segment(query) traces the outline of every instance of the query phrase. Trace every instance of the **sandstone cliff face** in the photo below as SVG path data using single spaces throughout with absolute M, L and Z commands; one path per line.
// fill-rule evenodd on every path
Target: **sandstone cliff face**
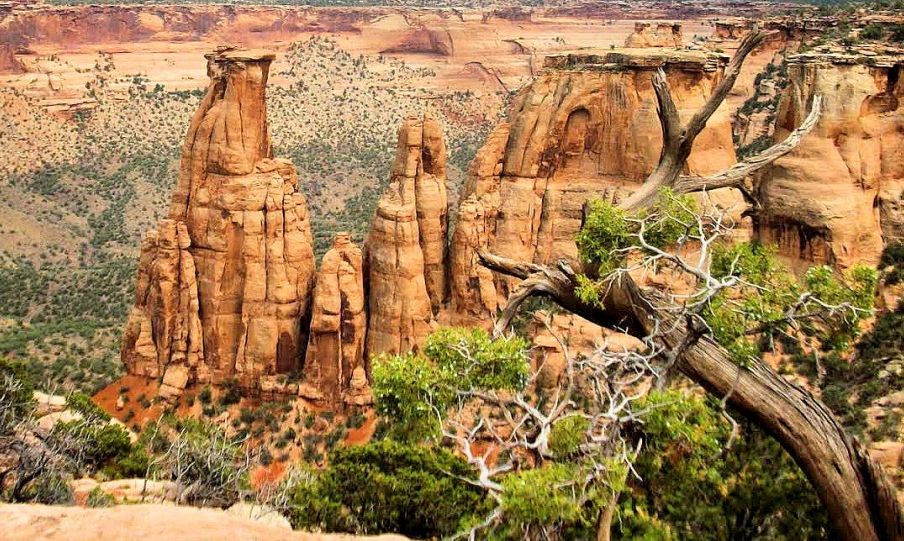
M 693 112 L 702 105 L 720 70 L 720 57 L 674 52 L 651 53 L 647 52 L 620 52 L 595 55 L 549 57 L 546 71 L 516 97 L 508 122 L 497 127 L 474 159 L 462 195 L 463 202 L 452 243 L 452 308 L 461 323 L 488 324 L 496 306 L 509 295 L 511 280 L 490 275 L 476 262 L 475 251 L 483 246 L 495 253 L 515 259 L 547 263 L 563 258 L 574 260 L 578 253 L 573 239 L 580 228 L 583 204 L 594 195 L 618 200 L 644 180 L 660 158 L 661 134 L 651 82 L 651 71 L 661 66 L 666 70 L 674 97 L 683 116 Z M 708 174 L 724 168 L 735 162 L 727 111 L 719 110 L 698 139 L 688 164 L 691 173 Z
M 651 24 L 644 22 L 635 22 L 634 32 L 627 37 L 625 43 L 625 47 L 634 48 L 663 47 L 683 47 L 683 42 L 682 27 L 680 23 L 673 23 L 661 22 L 657 24 L 655 29 L 651 29 Z
M 765 209 L 757 224 L 757 232 L 763 240 L 777 244 L 784 255 L 809 261 L 832 263 L 843 267 L 858 262 L 876 263 L 886 240 L 904 238 L 904 163 L 900 158 L 904 150 L 904 117 L 901 112 L 904 83 L 900 80 L 901 62 L 880 57 L 855 59 L 815 54 L 791 57 L 789 72 L 790 84 L 782 97 L 777 122 L 776 139 L 784 138 L 803 119 L 814 94 L 823 96 L 823 113 L 817 126 L 791 154 L 777 161 L 771 169 L 764 171 L 760 197 Z
M 445 154 L 440 125 L 433 118 L 422 119 L 411 118 L 405 121 L 399 132 L 398 146 L 390 184 L 380 199 L 366 245 L 366 253 L 369 283 L 369 314 L 367 352 L 370 356 L 385 352 L 403 352 L 416 349 L 435 326 L 434 315 L 446 298 L 446 264 L 447 205 L 445 166 Z
M 0 74 L 15 74 L 25 72 L 24 68 L 15 55 L 15 49 L 11 43 L 0 43 Z
M 134 307 L 129 316 L 123 339 L 122 358 L 128 372 L 155 378 L 161 377 L 168 366 L 179 366 L 197 371 L 200 379 L 205 379 L 210 375 L 203 363 L 203 341 L 199 316 L 199 304 L 194 259 L 188 249 L 191 243 L 184 223 L 162 219 L 156 231 L 148 232 L 141 249 Z
M 304 197 L 296 191 L 296 173 L 290 161 L 273 159 L 266 119 L 265 90 L 272 54 L 223 50 L 207 57 L 211 83 L 186 135 L 178 184 L 174 193 L 169 216 L 145 244 L 139 271 L 138 298 L 124 338 L 123 357 L 131 372 L 152 376 L 172 372 L 170 379 L 184 387 L 187 382 L 221 381 L 235 377 L 243 387 L 255 388 L 262 376 L 298 371 L 304 343 L 299 320 L 306 314 L 314 270 L 311 231 Z M 173 289 L 178 288 L 181 295 L 174 297 Z M 147 360 L 156 357 L 155 367 Z
M 309 398 L 339 405 L 342 397 L 351 402 L 366 402 L 369 398 L 364 352 L 366 323 L 363 260 L 361 250 L 350 241 L 349 234 L 343 232 L 336 235 L 331 248 L 323 257 L 317 277 L 313 298 L 309 340 L 306 355 L 302 393 Z

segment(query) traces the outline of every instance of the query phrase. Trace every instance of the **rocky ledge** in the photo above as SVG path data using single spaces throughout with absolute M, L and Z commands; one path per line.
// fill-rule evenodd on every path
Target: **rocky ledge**
M 604 51 L 580 51 L 566 54 L 546 56 L 543 67 L 548 70 L 567 71 L 617 71 L 642 69 L 671 68 L 697 72 L 713 72 L 724 67 L 730 57 L 724 54 L 700 50 L 683 50 L 660 47 L 651 47 L 647 48 L 627 48 Z

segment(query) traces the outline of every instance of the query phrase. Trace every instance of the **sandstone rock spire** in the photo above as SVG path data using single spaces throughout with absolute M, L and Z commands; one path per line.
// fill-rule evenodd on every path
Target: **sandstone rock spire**
M 169 219 L 161 222 L 158 233 L 150 233 L 143 249 L 136 302 L 124 336 L 122 356 L 130 372 L 155 377 L 173 370 L 170 379 L 184 386 L 187 381 L 220 381 L 235 377 L 244 388 L 256 388 L 261 376 L 298 371 L 305 340 L 299 320 L 307 313 L 314 269 L 311 231 L 305 199 L 296 189 L 296 172 L 290 161 L 273 159 L 266 117 L 265 91 L 272 54 L 223 48 L 207 56 L 210 84 L 189 129 L 183 147 L 179 180 L 173 196 Z
M 445 151 L 439 123 L 428 116 L 422 119 L 407 118 L 399 131 L 398 145 L 390 184 L 380 198 L 366 245 L 366 253 L 369 281 L 369 315 L 367 346 L 368 355 L 389 352 L 397 353 L 416 349 L 434 327 L 434 316 L 444 302 L 446 295 L 446 262 L 447 206 L 445 163 Z
M 367 377 L 364 353 L 366 322 L 363 263 L 361 250 L 350 241 L 349 232 L 339 232 L 335 237 L 331 248 L 323 257 L 317 277 L 313 298 L 309 340 L 304 369 L 304 384 L 301 391 L 308 398 L 325 401 L 330 404 L 339 404 L 344 397 L 350 402 L 368 398 Z M 354 375 L 360 379 L 364 375 L 363 385 L 352 386 Z

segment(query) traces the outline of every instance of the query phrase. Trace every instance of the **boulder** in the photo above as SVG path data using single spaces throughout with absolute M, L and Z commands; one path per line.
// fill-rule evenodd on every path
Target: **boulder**
M 36 415 L 41 416 L 56 412 L 62 411 L 68 407 L 67 400 L 65 396 L 49 394 L 38 391 L 34 391 L 33 396 L 36 407 Z

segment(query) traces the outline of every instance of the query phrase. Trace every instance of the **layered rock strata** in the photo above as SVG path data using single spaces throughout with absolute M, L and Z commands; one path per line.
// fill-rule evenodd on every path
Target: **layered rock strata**
M 635 22 L 634 31 L 626 38 L 625 47 L 634 48 L 664 47 L 675 48 L 679 48 L 683 46 L 683 40 L 682 27 L 681 23 L 658 22 L 655 29 L 651 29 L 652 24 L 645 22 Z
M 142 250 L 135 307 L 131 312 L 123 341 L 122 357 L 130 373 L 160 378 L 183 387 L 190 382 L 220 382 L 234 377 L 245 388 L 255 388 L 263 376 L 300 371 L 300 358 L 305 342 L 300 321 L 307 311 L 314 270 L 311 232 L 305 199 L 296 189 L 296 172 L 291 162 L 273 158 L 266 118 L 265 90 L 272 54 L 223 49 L 207 56 L 210 85 L 191 124 L 183 146 L 180 174 L 167 220 L 162 220 L 156 232 L 149 233 Z
M 397 153 L 389 186 L 379 200 L 366 245 L 369 291 L 369 318 L 366 348 L 368 355 L 403 352 L 416 349 L 435 326 L 434 317 L 446 298 L 446 266 L 447 204 L 445 165 L 445 152 L 439 122 L 427 116 L 423 119 L 408 118 L 399 131 Z
M 834 264 L 843 267 L 859 262 L 876 263 L 886 241 L 904 239 L 904 163 L 900 158 L 904 150 L 904 116 L 901 109 L 904 96 L 904 82 L 900 77 L 904 59 L 879 56 L 825 55 L 816 53 L 791 56 L 789 60 L 789 84 L 779 106 L 775 138 L 782 139 L 803 120 L 814 95 L 822 95 L 823 111 L 818 124 L 796 149 L 762 173 L 760 196 L 764 208 L 757 222 L 757 234 L 765 241 L 778 245 L 780 252 L 796 260 Z
M 361 403 L 369 401 L 369 391 L 364 353 L 366 322 L 363 259 L 361 250 L 351 242 L 349 233 L 343 232 L 337 234 L 330 249 L 322 259 L 314 290 L 309 338 L 304 369 L 304 381 L 300 393 L 308 398 L 333 404 L 338 404 L 345 400 L 351 403 Z
M 507 298 L 513 281 L 487 272 L 475 259 L 480 247 L 517 260 L 551 263 L 560 258 L 576 260 L 575 236 L 581 225 L 583 204 L 593 196 L 618 200 L 641 183 L 658 162 L 662 139 L 651 78 L 654 69 L 664 68 L 682 117 L 693 113 L 704 103 L 724 64 L 724 56 L 662 50 L 658 52 L 625 50 L 596 55 L 573 55 L 548 57 L 545 71 L 515 98 L 508 121 L 497 126 L 473 161 L 462 194 L 462 205 L 453 239 L 450 266 L 452 274 L 451 304 L 454 317 L 462 324 L 489 325 L 497 306 Z M 721 108 L 698 138 L 688 164 L 691 173 L 709 174 L 735 163 L 728 112 Z

